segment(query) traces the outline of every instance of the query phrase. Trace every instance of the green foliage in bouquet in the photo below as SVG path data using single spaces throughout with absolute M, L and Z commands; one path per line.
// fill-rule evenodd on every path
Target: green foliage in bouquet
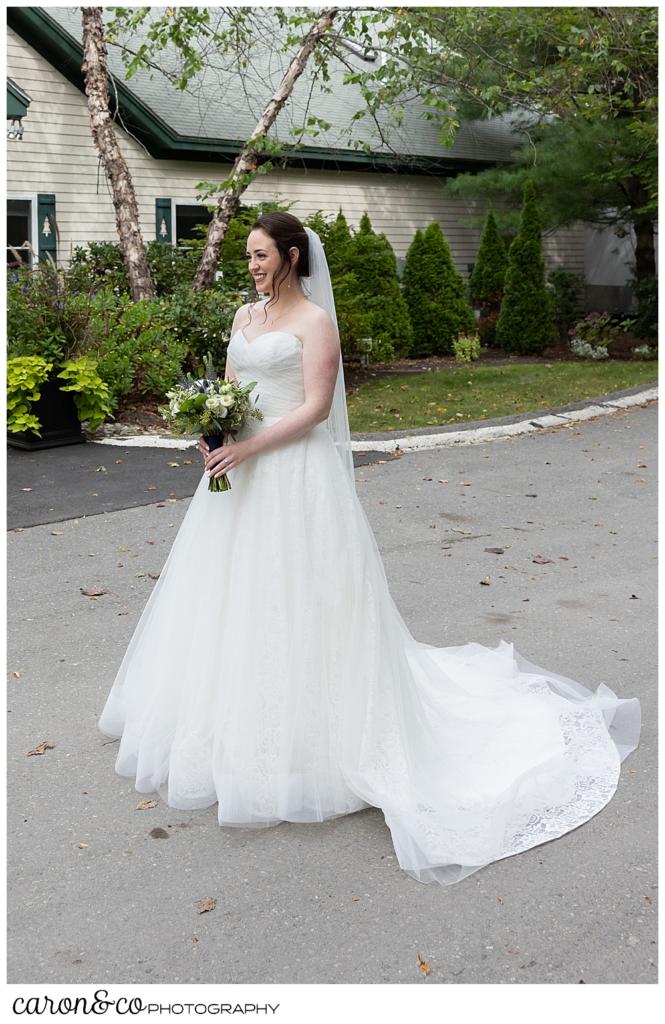
M 541 224 L 536 202 L 535 185 L 529 178 L 524 187 L 520 230 L 510 246 L 504 293 L 499 317 L 496 326 L 496 344 L 505 351 L 526 355 L 541 354 L 546 347 L 556 341 L 557 331 L 554 322 L 552 296 L 545 283 L 545 270 L 542 252 Z
M 182 435 L 195 434 L 223 439 L 227 433 L 234 437 L 249 418 L 263 419 L 263 414 L 249 398 L 257 382 L 241 385 L 219 378 L 214 368 L 210 352 L 204 358 L 205 378 L 195 380 L 188 373 L 179 384 L 165 394 L 170 404 L 160 407 L 161 413 L 175 433 Z M 209 484 L 209 491 L 225 491 L 232 487 L 225 473 L 220 477 L 211 477 Z

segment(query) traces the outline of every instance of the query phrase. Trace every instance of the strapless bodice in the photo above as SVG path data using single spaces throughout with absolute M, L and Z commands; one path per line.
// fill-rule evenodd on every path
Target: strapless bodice
M 236 331 L 229 344 L 228 352 L 229 362 L 240 385 L 254 381 L 258 382 L 251 395 L 266 418 L 281 417 L 301 405 L 305 398 L 302 363 L 302 344 L 295 335 L 282 331 L 270 331 L 259 335 L 249 342 L 241 331 Z

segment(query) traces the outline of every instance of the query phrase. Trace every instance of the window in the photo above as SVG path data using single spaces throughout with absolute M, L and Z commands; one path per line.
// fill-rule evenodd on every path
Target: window
M 212 215 L 204 205 L 176 205 L 176 215 L 175 219 L 176 225 L 175 238 L 178 244 L 183 240 L 198 239 L 202 238 L 200 232 L 195 231 L 196 225 L 208 225 L 212 219 Z
M 7 266 L 17 266 L 22 263 L 30 265 L 34 262 L 33 257 L 34 238 L 33 231 L 33 201 L 29 199 L 8 199 L 7 208 Z

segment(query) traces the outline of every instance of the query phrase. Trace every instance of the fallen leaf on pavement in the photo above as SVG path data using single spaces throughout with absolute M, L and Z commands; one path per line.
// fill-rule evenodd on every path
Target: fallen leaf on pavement
M 165 830 L 158 827 L 151 830 L 149 834 L 152 838 L 161 839 L 166 838 L 170 838 L 170 834 Z
M 115 460 L 115 464 L 121 464 L 125 461 L 121 458 Z
M 180 463 L 176 462 L 168 462 L 168 466 L 171 467 L 178 468 L 180 467 Z
M 64 535 L 64 531 L 60 531 L 55 530 L 51 531 L 51 535 L 56 536 L 60 536 Z
M 418 964 L 419 968 L 423 974 L 427 975 L 431 972 L 431 968 L 429 964 L 421 957 L 420 953 L 418 953 Z
M 80 849 L 89 848 L 89 844 L 82 842 L 78 844 L 78 848 Z
M 553 562 L 553 560 L 544 556 L 538 554 L 532 557 L 532 562 L 538 564 L 545 564 Z
M 105 466 L 104 465 L 100 465 L 100 466 L 96 468 L 95 472 L 107 472 L 107 470 Z
M 13 671 L 12 674 L 15 678 L 20 678 L 21 673 L 19 672 L 21 671 Z
M 43 755 L 47 749 L 55 749 L 55 744 L 51 741 L 46 740 L 41 742 L 32 750 L 28 752 L 26 756 Z
M 205 897 L 196 904 L 197 913 L 201 914 L 207 912 L 212 911 L 216 906 L 216 900 L 211 897 Z
M 484 577 L 480 582 L 481 585 L 485 585 L 488 586 L 492 583 L 490 577 Z
M 94 597 L 101 596 L 108 593 L 107 589 L 92 586 L 92 587 L 83 588 L 79 588 L 82 595 L 90 597 Z
M 154 491 L 158 488 L 157 487 L 156 485 L 148 485 L 146 488 L 146 490 L 150 491 Z
M 135 809 L 138 810 L 145 810 L 153 808 L 157 806 L 157 801 L 152 799 L 148 799 L 140 802 Z
M 193 460 L 183 460 L 183 464 L 185 465 L 189 465 L 193 464 Z
M 13 532 L 24 532 L 24 528 L 20 528 L 14 528 Z
M 148 573 L 149 578 L 155 580 L 159 579 L 160 575 L 159 573 L 155 574 L 151 573 Z
M 483 551 L 490 553 L 501 554 L 505 553 L 505 548 L 495 547 L 486 547 Z

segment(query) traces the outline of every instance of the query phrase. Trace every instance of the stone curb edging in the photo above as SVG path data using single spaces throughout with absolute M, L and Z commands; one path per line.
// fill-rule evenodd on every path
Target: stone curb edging
M 587 405 L 575 404 L 546 411 L 488 421 L 474 421 L 458 428 L 451 426 L 436 428 L 427 433 L 427 428 L 419 428 L 398 437 L 395 432 L 368 434 L 352 434 L 351 447 L 354 452 L 379 451 L 384 452 L 425 450 L 462 444 L 474 444 L 585 420 L 613 413 L 623 409 L 657 400 L 658 386 L 640 390 L 633 388 L 609 394 Z M 148 447 L 184 450 L 196 446 L 198 438 L 175 438 L 161 435 L 141 434 L 123 437 L 89 438 L 93 443 L 129 447 Z

